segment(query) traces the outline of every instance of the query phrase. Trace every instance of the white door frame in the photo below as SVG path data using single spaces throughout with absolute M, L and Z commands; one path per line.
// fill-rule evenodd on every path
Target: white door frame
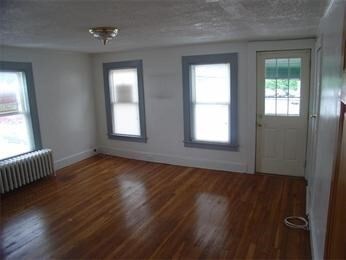
M 319 109 L 321 89 L 321 81 L 322 59 L 323 55 L 322 50 L 322 39 L 323 38 L 319 37 L 316 43 L 315 52 L 315 62 L 314 66 L 315 70 L 314 77 L 314 83 L 311 88 L 310 95 L 309 123 L 308 135 L 307 152 L 307 164 L 305 177 L 307 181 L 306 196 L 306 213 L 308 216 L 310 212 L 311 198 L 313 183 L 313 175 L 315 171 L 316 157 L 316 152 L 318 128 L 319 114 Z

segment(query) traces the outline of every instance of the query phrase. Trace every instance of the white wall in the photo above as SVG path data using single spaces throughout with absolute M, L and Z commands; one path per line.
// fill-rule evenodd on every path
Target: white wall
M 119 53 L 93 54 L 94 86 L 96 90 L 96 97 L 98 128 L 98 144 L 101 152 L 141 159 L 185 165 L 243 172 L 247 170 L 246 160 L 248 147 L 247 128 L 247 76 L 246 72 L 247 62 L 247 46 L 243 43 L 226 43 L 222 44 L 199 45 L 156 49 Z M 217 53 L 229 53 L 232 52 L 239 52 L 239 84 L 238 88 L 239 96 L 239 152 L 219 151 L 184 147 L 183 140 L 183 101 L 181 56 L 186 55 Z M 147 134 L 148 138 L 147 143 L 139 143 L 111 140 L 107 139 L 102 63 L 135 59 L 143 59 L 143 67 Z
M 314 40 L 297 40 L 291 41 L 241 42 L 195 45 L 166 48 L 142 50 L 128 52 L 96 54 L 92 55 L 94 78 L 94 87 L 96 91 L 96 107 L 98 130 L 97 138 L 100 152 L 132 158 L 198 167 L 253 173 L 255 168 L 256 94 L 256 51 L 267 50 L 294 49 L 305 49 L 314 47 Z M 181 56 L 190 55 L 224 53 L 231 53 L 234 52 L 239 53 L 238 97 L 239 109 L 239 152 L 209 150 L 194 148 L 185 148 L 183 142 L 183 122 L 182 79 Z M 107 139 L 102 63 L 127 60 L 142 59 L 143 63 L 145 98 L 147 133 L 148 137 L 148 143 L 133 143 Z
M 95 116 L 94 112 L 95 108 L 91 78 L 90 56 L 82 53 L 45 50 L 5 47 L 0 47 L 0 60 L 7 61 L 32 62 L 34 79 L 41 133 L 42 141 L 44 147 L 53 149 L 56 168 L 60 168 L 91 155 L 92 149 L 96 146 L 95 129 Z
M 322 76 L 321 93 L 320 114 L 317 147 L 316 170 L 313 177 L 312 197 L 310 213 L 310 219 L 313 255 L 314 259 L 323 259 L 329 201 L 331 178 L 334 168 L 336 153 L 336 144 L 337 130 L 339 115 L 339 98 L 341 87 L 341 64 L 342 42 L 342 33 L 344 5 L 344 1 L 331 1 L 334 2 L 321 22 L 320 29 L 320 35 L 322 39 Z
M 256 52 L 261 51 L 287 49 L 300 49 L 313 48 L 314 40 L 295 40 L 289 41 L 242 42 L 195 45 L 117 53 L 93 54 L 91 60 L 89 55 L 80 53 L 59 51 L 6 47 L 1 47 L 0 60 L 32 62 L 38 106 L 43 146 L 54 149 L 54 157 L 57 169 L 94 154 L 91 150 L 97 146 L 101 152 L 133 158 L 191 166 L 242 172 L 254 173 L 255 167 L 255 135 L 256 127 L 255 123 L 256 107 Z M 181 56 L 186 55 L 221 53 L 239 52 L 239 139 L 240 147 L 238 152 L 221 151 L 192 148 L 185 148 L 183 144 L 183 124 Z M 108 140 L 106 133 L 106 126 L 102 63 L 133 59 L 143 59 L 146 114 L 148 140 L 147 144 Z M 95 99 L 97 120 L 94 120 L 95 109 L 94 105 Z

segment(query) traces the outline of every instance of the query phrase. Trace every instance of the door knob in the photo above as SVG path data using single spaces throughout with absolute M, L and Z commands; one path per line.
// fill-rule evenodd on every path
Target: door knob
M 262 124 L 261 123 L 257 123 L 257 127 L 262 127 Z
M 310 118 L 315 118 L 313 119 L 317 118 L 317 114 L 312 114 L 314 115 L 310 115 Z

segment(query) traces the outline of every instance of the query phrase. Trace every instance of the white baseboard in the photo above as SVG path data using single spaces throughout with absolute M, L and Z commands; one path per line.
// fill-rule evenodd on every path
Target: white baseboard
M 96 154 L 93 149 L 89 149 L 66 157 L 54 161 L 54 166 L 55 170 L 57 170 L 70 165 L 77 162 L 90 157 Z
M 246 173 L 248 167 L 244 164 L 217 160 L 197 159 L 189 157 L 181 157 L 172 155 L 162 154 L 143 152 L 134 151 L 122 149 L 118 149 L 106 147 L 99 147 L 98 150 L 99 153 L 139 160 L 177 165 L 190 167 L 203 168 L 217 170 L 229 171 L 234 172 Z

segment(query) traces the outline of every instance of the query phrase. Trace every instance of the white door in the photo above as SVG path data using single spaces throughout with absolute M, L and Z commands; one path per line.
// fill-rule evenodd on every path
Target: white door
M 299 51 L 262 52 L 257 54 L 257 117 L 256 172 L 298 176 L 304 176 L 306 152 L 308 113 L 309 93 L 310 61 L 310 50 L 303 50 Z

